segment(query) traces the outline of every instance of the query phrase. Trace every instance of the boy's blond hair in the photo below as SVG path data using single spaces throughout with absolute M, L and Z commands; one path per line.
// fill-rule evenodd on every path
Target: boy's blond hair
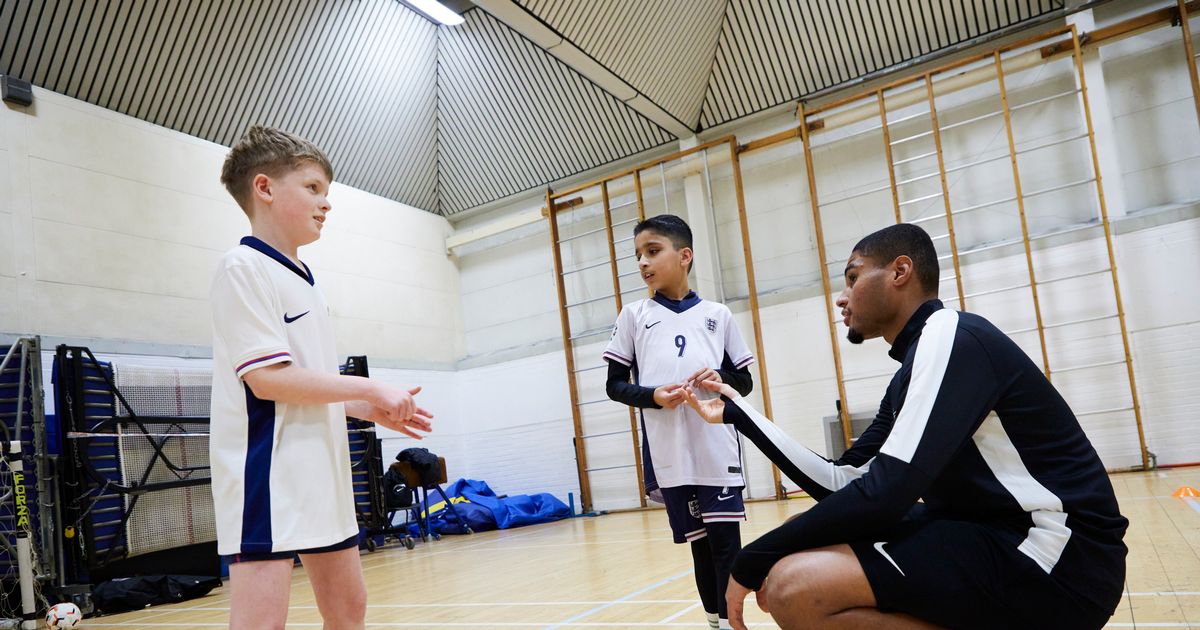
M 307 162 L 315 163 L 323 169 L 330 182 L 333 182 L 333 168 L 325 153 L 313 143 L 288 132 L 275 128 L 255 125 L 234 145 L 227 156 L 222 169 L 221 181 L 228 191 L 247 214 L 251 213 L 251 189 L 253 178 L 260 173 L 272 177 L 279 177 Z

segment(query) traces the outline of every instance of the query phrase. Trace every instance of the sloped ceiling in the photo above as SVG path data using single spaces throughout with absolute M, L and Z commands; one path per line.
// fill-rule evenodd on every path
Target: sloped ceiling
M 0 3 L 0 73 L 14 75 L 41 87 L 226 146 L 235 142 L 249 125 L 259 123 L 282 127 L 315 141 L 329 153 L 340 182 L 425 209 L 436 209 L 436 26 L 394 1 L 350 2 L 319 0 L 201 0 L 193 2 L 108 0 L 6 0 Z
M 727 0 L 698 0 L 676 1 L 613 0 L 602 2 L 581 2 L 577 0 L 518 0 L 522 6 L 689 127 L 695 129 L 709 80 L 710 69 L 726 9 Z
M 489 14 L 476 10 L 467 12 L 465 24 L 439 30 L 439 114 L 441 153 L 441 211 L 450 214 L 616 160 L 671 141 L 675 138 Z
M 479 8 L 467 9 L 462 26 L 436 26 L 394 0 L 0 0 L 0 72 L 84 101 L 224 145 L 232 144 L 251 123 L 277 125 L 312 139 L 327 150 L 343 183 L 447 216 L 656 147 L 690 134 L 804 97 L 980 36 L 1065 14 L 1062 0 L 475 0 L 482 5 L 512 7 L 499 18 Z M 587 63 L 572 62 L 565 42 L 573 55 L 585 55 Z
M 1062 0 L 787 0 L 729 0 L 700 117 L 700 127 L 709 128 L 831 87 L 1061 8 Z

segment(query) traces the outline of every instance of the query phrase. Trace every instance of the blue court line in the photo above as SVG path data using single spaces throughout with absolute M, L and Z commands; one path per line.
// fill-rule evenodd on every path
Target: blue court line
M 580 613 L 564 621 L 551 625 L 545 627 L 544 630 L 555 630 L 565 625 L 571 624 L 575 622 L 621 602 L 627 601 L 647 592 L 658 588 L 676 580 L 692 574 L 693 570 L 689 570 L 665 579 L 615 600 L 600 605 L 595 607 L 590 610 Z

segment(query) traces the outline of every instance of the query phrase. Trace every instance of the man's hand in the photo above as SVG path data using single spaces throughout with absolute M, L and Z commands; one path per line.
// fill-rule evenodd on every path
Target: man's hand
M 731 576 L 728 583 L 726 593 L 726 598 L 728 619 L 731 625 L 734 630 L 748 630 L 744 620 L 744 600 L 751 591 L 739 583 Z M 760 599 L 760 608 L 762 599 Z
M 715 424 L 722 424 L 725 404 L 720 397 L 704 400 L 700 400 L 694 388 L 686 384 L 683 389 L 686 403 L 707 422 Z M 702 381 L 700 384 L 703 389 L 715 392 L 729 398 L 736 398 L 740 395 L 728 385 L 717 381 Z
M 679 384 L 670 384 L 657 387 L 654 391 L 653 397 L 656 404 L 665 409 L 673 409 L 685 402 L 683 389 L 683 385 Z

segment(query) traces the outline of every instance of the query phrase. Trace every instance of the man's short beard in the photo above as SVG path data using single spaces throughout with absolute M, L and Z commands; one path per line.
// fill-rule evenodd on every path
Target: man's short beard
M 853 328 L 849 328 L 846 336 L 849 342 L 853 344 L 862 344 L 865 340 L 862 333 Z

